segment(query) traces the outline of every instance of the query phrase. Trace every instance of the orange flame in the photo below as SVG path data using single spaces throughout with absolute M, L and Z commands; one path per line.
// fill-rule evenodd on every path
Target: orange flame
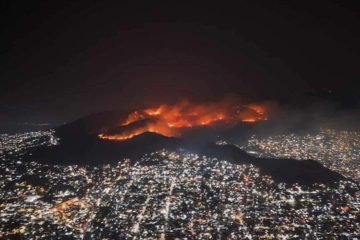
M 236 101 L 223 100 L 223 101 L 207 104 L 191 104 L 189 101 L 185 100 L 175 105 L 162 105 L 156 108 L 151 108 L 135 111 L 129 114 L 125 120 L 121 121 L 119 125 L 125 127 L 142 120 L 150 119 L 155 120 L 148 123 L 143 126 L 138 127 L 129 131 L 124 131 L 119 133 L 113 134 L 102 133 L 98 135 L 99 138 L 111 140 L 125 140 L 141 134 L 145 132 L 153 132 L 168 136 L 177 136 L 181 135 L 181 129 L 202 126 L 208 126 L 219 122 L 223 122 L 229 124 L 235 124 L 239 122 L 255 122 L 259 120 L 267 120 L 265 107 L 261 105 L 257 104 L 241 105 Z

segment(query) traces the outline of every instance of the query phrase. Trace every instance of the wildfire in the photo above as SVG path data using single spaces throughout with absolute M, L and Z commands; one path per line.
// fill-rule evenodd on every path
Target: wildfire
M 145 132 L 153 132 L 168 136 L 177 136 L 181 135 L 181 129 L 195 127 L 212 125 L 216 123 L 223 122 L 227 124 L 235 124 L 239 122 L 255 122 L 259 120 L 267 120 L 266 111 L 264 106 L 257 104 L 240 105 L 237 101 L 230 101 L 226 99 L 219 102 L 204 104 L 193 104 L 186 100 L 182 101 L 175 105 L 162 105 L 158 107 L 139 110 L 129 114 L 126 119 L 118 124 L 126 129 L 128 125 L 130 130 L 125 130 L 114 134 L 102 133 L 98 135 L 99 138 L 111 140 L 125 140 L 141 134 Z M 130 127 L 134 124 L 143 120 L 151 120 L 138 127 Z

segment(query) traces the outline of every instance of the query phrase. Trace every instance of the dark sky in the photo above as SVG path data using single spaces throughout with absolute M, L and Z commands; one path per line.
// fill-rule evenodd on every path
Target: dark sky
M 253 100 L 272 99 L 283 102 L 295 102 L 310 93 L 324 97 L 329 97 L 338 102 L 353 105 L 359 101 L 360 92 L 356 85 L 360 80 L 359 66 L 360 48 L 360 4 L 355 1 L 299 1 L 239 1 L 238 5 L 199 3 L 178 1 L 156 4 L 151 1 L 133 1 L 133 5 L 120 1 L 56 1 L 12 1 L 2 1 L 1 12 L 0 83 L 0 130 L 10 125 L 28 121 L 57 123 L 71 120 L 90 113 L 115 108 L 130 108 L 135 106 L 171 102 L 185 96 L 194 100 L 210 100 L 232 92 Z

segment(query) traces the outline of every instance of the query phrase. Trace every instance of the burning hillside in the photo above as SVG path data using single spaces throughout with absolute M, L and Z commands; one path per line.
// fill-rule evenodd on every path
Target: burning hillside
M 184 100 L 174 105 L 162 105 L 158 107 L 139 110 L 130 113 L 125 120 L 120 121 L 118 128 L 99 134 L 98 137 L 103 139 L 114 140 L 125 140 L 141 134 L 145 132 L 152 132 L 167 136 L 180 136 L 182 132 L 182 129 L 203 126 L 210 126 L 217 123 L 234 124 L 241 122 L 255 122 L 261 120 L 267 120 L 267 113 L 265 107 L 259 104 L 240 104 L 239 101 L 225 99 L 221 101 L 204 104 L 193 104 L 186 100 Z

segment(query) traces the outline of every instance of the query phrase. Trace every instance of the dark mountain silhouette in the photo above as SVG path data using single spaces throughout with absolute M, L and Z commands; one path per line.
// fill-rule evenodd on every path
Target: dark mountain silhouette
M 137 159 L 145 153 L 155 151 L 164 148 L 168 148 L 172 149 L 180 143 L 180 139 L 166 137 L 155 133 L 145 133 L 128 140 L 129 141 L 113 141 L 101 139 L 97 137 L 98 134 L 107 131 L 117 131 L 119 121 L 127 116 L 128 112 L 104 112 L 93 114 L 70 123 L 61 126 L 55 129 L 56 136 L 60 138 L 60 145 L 48 147 L 40 147 L 31 152 L 28 159 L 45 163 L 50 164 L 69 165 L 67 164 L 89 165 L 93 165 L 111 163 L 117 162 L 124 158 L 130 158 Z
M 108 111 L 104 112 L 96 113 L 79 119 L 73 122 L 68 123 L 56 128 L 57 136 L 63 139 L 63 138 L 67 139 L 69 137 L 79 137 L 85 135 L 97 134 L 111 128 L 114 128 L 118 126 L 119 121 L 127 117 L 127 114 L 131 111 Z
M 345 178 L 343 176 L 322 166 L 319 162 L 312 160 L 281 159 L 267 158 L 257 158 L 248 154 L 244 151 L 233 145 L 221 145 L 209 144 L 201 150 L 202 154 L 226 160 L 236 164 L 252 164 L 257 167 L 259 167 L 262 173 L 268 175 L 272 176 L 275 181 L 290 183 L 299 183 L 308 185 L 319 182 L 330 184 Z
M 180 139 L 147 132 L 125 141 L 111 141 L 98 138 L 97 134 L 103 131 L 119 131 L 117 126 L 119 119 L 127 115 L 123 113 L 106 112 L 95 114 L 62 126 L 56 129 L 56 135 L 61 138 L 60 145 L 49 147 L 40 147 L 34 150 L 27 159 L 50 164 L 69 165 L 67 164 L 93 165 L 115 163 L 125 158 L 131 158 L 134 162 L 144 154 L 163 149 L 173 150 L 175 151 L 181 148 L 193 152 L 208 156 L 216 157 L 220 160 L 226 160 L 238 164 L 252 164 L 261 169 L 262 173 L 272 176 L 276 181 L 280 182 L 310 184 L 317 182 L 321 182 L 327 184 L 331 184 L 343 178 L 340 174 L 334 172 L 324 167 L 318 162 L 311 160 L 280 159 L 264 158 L 257 158 L 250 155 L 233 145 L 217 145 L 209 142 L 208 138 L 204 137 L 200 142 L 201 135 L 194 140 L 190 138 Z M 134 124 L 143 124 L 140 122 Z
M 112 141 L 99 139 L 96 136 L 90 135 L 79 137 L 75 139 L 62 140 L 60 145 L 49 147 L 41 147 L 34 150 L 29 157 L 31 160 L 38 161 L 43 163 L 65 165 L 71 164 L 86 165 L 94 165 L 112 163 L 118 162 L 124 158 L 130 158 L 135 160 L 142 156 L 143 154 L 163 149 L 177 149 L 181 142 L 179 139 L 167 137 L 154 133 L 147 132 L 126 141 Z

